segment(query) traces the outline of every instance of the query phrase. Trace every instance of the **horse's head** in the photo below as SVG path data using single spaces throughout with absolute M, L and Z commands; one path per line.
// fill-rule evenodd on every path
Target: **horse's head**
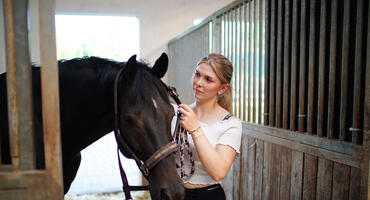
M 128 61 L 119 79 L 118 94 L 119 128 L 121 132 L 120 136 L 135 153 L 139 159 L 145 161 L 154 153 L 159 149 L 172 141 L 170 130 L 171 119 L 174 115 L 173 109 L 170 103 L 165 89 L 160 80 L 167 71 L 168 62 L 168 58 L 166 54 L 162 54 L 160 58 L 156 61 L 154 67 L 150 68 L 144 64 L 136 61 L 136 56 L 131 57 Z M 183 184 L 177 173 L 175 166 L 175 161 L 172 154 L 162 160 L 152 168 L 150 169 L 147 177 L 150 185 L 149 187 L 152 199 L 182 199 L 184 192 Z M 127 157 L 133 157 L 125 148 L 120 148 L 121 152 Z

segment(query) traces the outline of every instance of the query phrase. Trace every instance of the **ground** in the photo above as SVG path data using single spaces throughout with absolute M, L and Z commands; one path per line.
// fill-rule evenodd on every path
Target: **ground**
M 124 199 L 124 193 L 122 192 L 114 192 L 112 193 L 103 193 L 93 194 L 73 195 L 66 195 L 64 199 L 65 200 L 120 200 Z M 150 195 L 148 191 L 139 191 L 137 192 L 132 192 L 131 194 L 134 200 L 151 200 Z

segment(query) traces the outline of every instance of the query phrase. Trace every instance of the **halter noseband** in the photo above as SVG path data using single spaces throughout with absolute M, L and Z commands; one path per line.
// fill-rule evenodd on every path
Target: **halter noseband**
M 118 86 L 119 78 L 124 68 L 123 66 L 117 74 L 115 78 L 114 87 L 114 105 L 115 125 L 114 132 L 118 147 L 117 148 L 117 152 L 121 177 L 123 185 L 123 190 L 125 194 L 125 199 L 132 199 L 130 192 L 132 191 L 145 190 L 149 189 L 148 185 L 142 186 L 130 186 L 128 182 L 126 174 L 123 169 L 121 164 L 121 160 L 119 154 L 119 150 L 123 150 L 129 154 L 128 156 L 132 157 L 136 162 L 140 170 L 147 179 L 149 175 L 149 170 L 154 167 L 157 163 L 172 153 L 177 151 L 177 143 L 174 141 L 172 141 L 167 144 L 159 149 L 154 153 L 145 161 L 138 158 L 134 152 L 126 142 L 120 136 L 118 109 Z M 162 82 L 165 86 L 170 95 L 178 104 L 181 103 L 177 96 L 178 96 L 175 89 L 166 85 Z M 178 127 L 178 120 L 175 126 Z

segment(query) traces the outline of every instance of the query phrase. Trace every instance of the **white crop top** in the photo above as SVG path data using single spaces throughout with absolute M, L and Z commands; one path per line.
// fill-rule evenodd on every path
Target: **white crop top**
M 226 120 L 210 123 L 206 123 L 198 121 L 199 124 L 212 146 L 215 148 L 217 144 L 227 145 L 231 147 L 239 154 L 242 132 L 242 123 L 238 118 L 232 117 Z M 195 171 L 193 175 L 189 179 L 185 180 L 185 183 L 198 184 L 211 184 L 220 183 L 213 180 L 208 174 L 203 167 L 200 160 L 195 147 L 191 135 L 188 136 L 191 151 L 192 151 L 195 164 Z M 187 174 L 190 172 L 191 164 L 186 154 L 184 163 L 185 167 L 185 173 Z M 176 115 L 172 120 L 171 129 L 173 135 L 176 122 Z M 176 156 L 176 162 L 179 163 L 179 155 L 177 152 Z M 174 105 L 175 113 L 177 113 L 177 107 L 178 106 Z M 180 169 L 178 169 L 178 173 L 180 174 Z

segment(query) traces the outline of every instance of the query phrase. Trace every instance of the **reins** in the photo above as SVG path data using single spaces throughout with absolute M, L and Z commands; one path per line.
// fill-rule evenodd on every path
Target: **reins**
M 125 194 L 125 199 L 129 200 L 132 199 L 131 195 L 131 191 L 149 190 L 149 185 L 141 186 L 133 186 L 129 185 L 126 174 L 122 166 L 122 163 L 120 158 L 119 151 L 126 151 L 135 161 L 138 166 L 144 177 L 148 179 L 149 174 L 149 170 L 152 168 L 160 161 L 164 158 L 177 151 L 178 149 L 178 144 L 180 147 L 180 154 L 181 176 L 183 180 L 191 176 L 194 172 L 194 162 L 192 154 L 185 129 L 181 128 L 179 122 L 181 113 L 177 113 L 177 118 L 174 137 L 175 139 L 159 149 L 146 160 L 144 161 L 138 158 L 134 152 L 126 142 L 122 139 L 119 127 L 119 119 L 118 96 L 118 84 L 120 76 L 124 69 L 124 67 L 120 69 L 115 78 L 114 85 L 114 104 L 115 126 L 114 130 L 115 136 L 117 143 L 117 154 L 120 173 L 123 186 L 122 187 L 123 191 Z M 169 96 L 171 96 L 178 105 L 182 103 L 181 102 L 178 97 L 178 95 L 175 88 L 167 86 L 164 82 L 161 81 L 166 89 Z M 186 148 L 189 155 L 190 159 L 192 165 L 190 174 L 185 174 L 184 159 L 184 148 Z

